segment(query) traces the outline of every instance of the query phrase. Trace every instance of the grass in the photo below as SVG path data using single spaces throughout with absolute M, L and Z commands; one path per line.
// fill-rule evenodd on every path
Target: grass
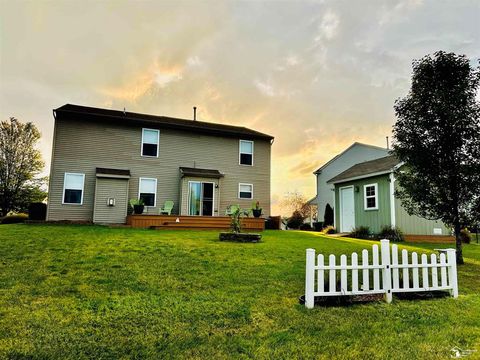
M 216 232 L 160 231 L 109 228 L 92 226 L 0 225 L 0 358 L 15 359 L 139 359 L 143 358 L 162 359 L 178 358 L 193 359 L 255 358 L 276 359 L 388 359 L 431 359 L 448 358 L 452 347 L 478 350 L 470 359 L 480 354 L 480 246 L 471 243 L 463 249 L 467 264 L 459 268 L 460 297 L 414 301 L 396 300 L 391 304 L 380 302 L 344 307 L 319 307 L 309 311 L 297 303 L 304 290 L 305 249 L 313 246 L 318 252 L 341 254 L 368 248 L 372 242 L 363 240 L 326 238 L 314 233 L 269 231 L 264 233 L 264 242 L 256 244 L 219 243 Z M 432 244 L 416 244 L 408 248 L 418 250 L 439 247 Z

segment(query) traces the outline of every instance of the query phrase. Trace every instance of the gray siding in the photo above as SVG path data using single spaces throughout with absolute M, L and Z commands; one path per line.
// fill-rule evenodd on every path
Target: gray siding
M 329 203 L 333 208 L 334 200 L 334 188 L 333 184 L 327 184 L 327 181 L 356 164 L 367 161 L 383 157 L 388 155 L 388 150 L 372 146 L 361 144 L 354 144 L 353 146 L 342 154 L 336 159 L 322 169 L 320 174 L 316 175 L 317 189 L 317 196 L 318 216 L 320 221 L 323 221 L 323 218 L 326 204 Z
M 179 166 L 217 169 L 226 175 L 221 181 L 219 200 L 219 213 L 224 213 L 227 206 L 233 203 L 246 208 L 250 208 L 252 200 L 238 200 L 238 183 L 254 183 L 254 199 L 260 201 L 266 215 L 270 215 L 270 168 L 271 146 L 269 141 L 255 139 L 254 154 L 254 166 L 239 166 L 239 138 L 218 137 L 209 135 L 202 135 L 160 128 L 159 158 L 147 158 L 141 156 L 141 141 L 142 131 L 141 127 L 116 126 L 108 124 L 83 121 L 67 121 L 56 119 L 55 135 L 49 191 L 48 220 L 93 220 L 93 214 L 96 176 L 95 167 L 126 169 L 131 170 L 131 178 L 129 182 L 129 198 L 138 198 L 139 177 L 157 178 L 157 207 L 146 208 L 146 213 L 158 214 L 159 207 L 167 200 L 175 200 L 174 214 L 179 212 L 180 193 L 180 177 Z M 84 201 L 83 205 L 62 205 L 64 172 L 85 173 Z
M 128 185 L 129 181 L 127 179 L 97 178 L 96 180 L 95 195 L 94 222 L 99 223 L 123 223 L 125 220 L 127 210 L 128 198 Z M 115 206 L 108 206 L 107 202 L 109 198 L 115 198 Z

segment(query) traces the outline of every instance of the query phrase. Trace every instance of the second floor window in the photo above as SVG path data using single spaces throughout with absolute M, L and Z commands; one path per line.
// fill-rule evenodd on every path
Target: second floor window
M 158 157 L 159 143 L 159 130 L 151 129 L 142 129 L 142 148 L 141 152 L 142 156 Z
M 139 199 L 143 200 L 144 205 L 154 207 L 156 206 L 156 195 L 157 183 L 157 179 L 153 178 L 139 178 Z
M 244 140 L 240 140 L 239 151 L 239 161 L 240 165 L 248 165 L 252 166 L 253 164 L 253 152 L 254 142 L 252 141 Z

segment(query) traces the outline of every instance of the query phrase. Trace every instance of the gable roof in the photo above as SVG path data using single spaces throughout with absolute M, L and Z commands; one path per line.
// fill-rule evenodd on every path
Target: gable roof
M 172 129 L 181 130 L 197 133 L 209 134 L 217 136 L 236 137 L 243 137 L 249 139 L 260 139 L 270 141 L 274 139 L 273 136 L 244 127 L 221 124 L 168 117 L 128 112 L 69 104 L 66 104 L 54 110 L 54 117 L 69 120 L 90 120 L 110 122 L 121 125 L 128 125 L 147 126 Z
M 354 143 L 337 155 L 324 164 L 313 173 L 314 174 L 319 174 L 322 170 L 323 169 L 336 160 L 351 149 L 356 146 L 360 146 L 367 147 L 375 149 L 384 150 L 388 150 L 388 149 L 381 147 L 373 145 L 361 143 L 359 142 L 354 142 Z
M 401 163 L 394 155 L 390 155 L 385 157 L 356 164 L 338 175 L 327 181 L 327 183 L 339 183 L 357 179 L 365 178 L 377 175 L 385 174 L 390 173 L 393 169 L 395 167 Z

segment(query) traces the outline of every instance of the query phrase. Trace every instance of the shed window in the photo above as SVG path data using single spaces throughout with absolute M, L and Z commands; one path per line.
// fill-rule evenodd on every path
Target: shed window
M 239 198 L 242 199 L 253 199 L 253 186 L 252 184 L 248 184 L 240 183 L 239 186 Z
M 378 208 L 378 185 L 376 184 L 369 184 L 364 186 L 364 205 L 365 210 L 377 210 Z
M 143 200 L 145 206 L 149 206 L 154 207 L 156 206 L 156 195 L 157 183 L 157 179 L 153 178 L 140 178 L 139 183 L 139 199 Z
M 240 140 L 239 151 L 239 163 L 242 165 L 248 165 L 252 166 L 253 164 L 253 149 L 254 145 L 253 141 L 245 140 Z
M 159 130 L 149 129 L 142 129 L 142 156 L 158 157 L 159 139 Z
M 65 173 L 64 178 L 63 204 L 75 204 L 82 205 L 83 201 L 84 181 L 85 175 L 81 173 Z

